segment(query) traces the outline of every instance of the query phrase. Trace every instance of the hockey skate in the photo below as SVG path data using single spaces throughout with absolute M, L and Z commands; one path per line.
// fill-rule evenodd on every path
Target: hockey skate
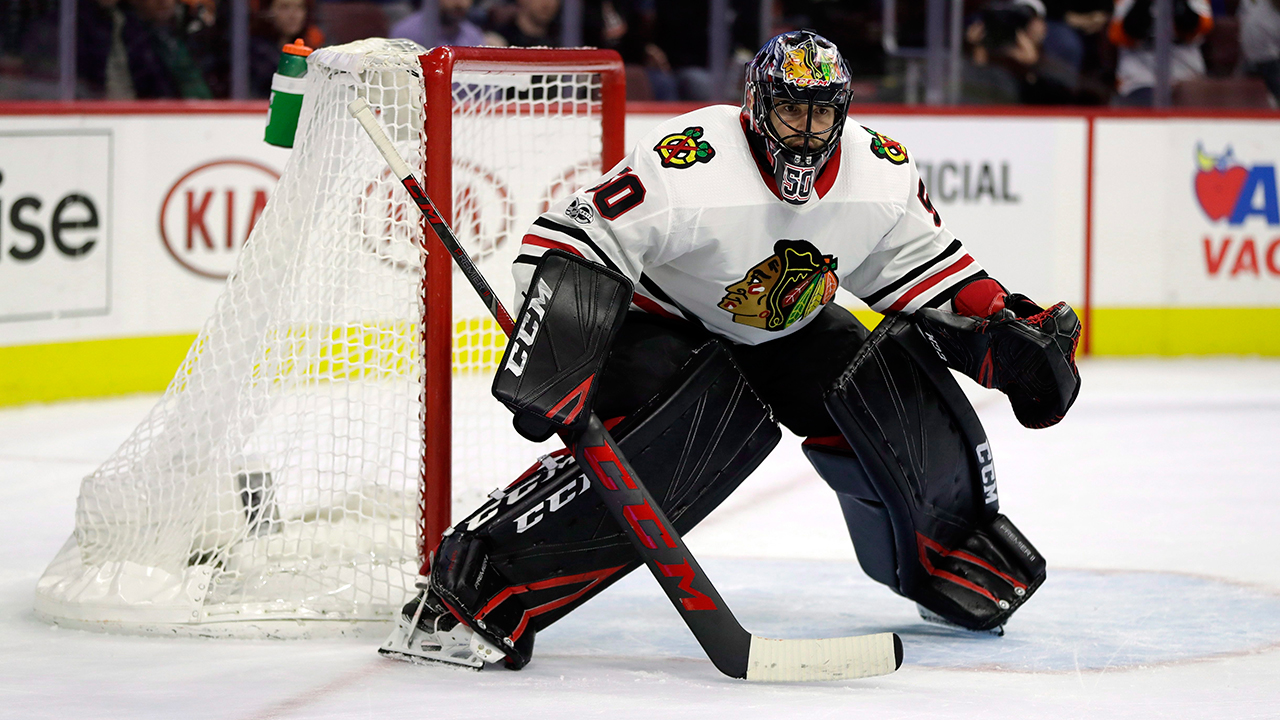
M 429 590 L 423 589 L 415 598 L 405 605 L 397 618 L 396 626 L 388 638 L 378 650 L 381 655 L 420 664 L 435 662 L 481 670 L 486 662 L 492 663 L 503 661 L 505 654 L 482 638 L 451 614 Z
M 1002 637 L 1004 633 L 1003 625 L 998 625 L 992 628 L 985 630 L 975 630 L 967 628 L 948 620 L 917 603 L 917 609 L 921 618 L 927 622 L 963 632 L 970 633 L 977 635 L 991 635 L 997 637 Z

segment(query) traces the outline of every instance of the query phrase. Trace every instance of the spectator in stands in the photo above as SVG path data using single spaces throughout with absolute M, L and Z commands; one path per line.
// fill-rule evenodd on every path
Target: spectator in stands
M 1155 60 L 1154 41 L 1155 29 L 1153 0 L 1118 0 L 1109 30 L 1109 38 L 1119 49 L 1117 68 L 1117 95 L 1113 102 L 1118 105 L 1131 106 L 1149 106 L 1153 104 L 1155 79 Z M 1174 42 L 1171 60 L 1171 77 L 1173 83 L 1205 76 L 1205 63 L 1200 48 L 1204 35 L 1213 27 L 1212 13 L 1208 0 L 1173 0 Z
M 665 100 L 707 101 L 713 99 L 713 81 L 708 67 L 709 51 L 706 29 L 709 21 L 709 2 L 705 0 L 654 0 L 656 17 L 652 42 L 645 46 L 646 63 L 656 99 Z
M 1106 40 L 1106 31 L 1113 4 L 1113 0 L 1044 0 L 1046 9 L 1046 34 L 1043 50 L 1045 56 L 1060 64 L 1071 74 L 1075 75 L 1076 102 L 1087 104 L 1103 104 L 1110 100 L 1114 86 L 1114 50 Z
M 263 0 L 267 3 L 256 12 L 251 23 L 250 52 L 250 96 L 264 98 L 270 96 L 272 78 L 278 65 L 282 47 L 299 39 L 307 46 L 314 49 L 324 45 L 324 35 L 313 21 L 315 10 L 313 0 Z
M 584 0 L 584 43 L 617 50 L 627 65 L 640 69 L 645 98 L 661 101 L 692 100 L 708 100 L 711 96 L 711 79 L 706 67 L 706 3 L 695 0 L 674 21 L 670 14 L 677 11 L 662 0 Z M 659 28 L 660 21 L 685 28 L 682 40 L 672 38 L 668 28 Z M 659 21 L 660 12 L 669 13 Z M 669 55 L 663 44 L 672 49 Z M 628 95 L 633 93 L 629 84 Z
M 1085 56 L 1090 46 L 1096 44 L 1107 25 L 1112 5 L 1111 0 L 1045 0 L 1046 16 L 1046 33 L 1044 52 L 1060 59 L 1078 72 L 1083 68 Z
M 15 0 L 0 0 L 0 71 L 12 67 L 17 68 L 21 63 L 21 49 L 23 32 L 27 23 L 25 17 L 27 8 Z
M 77 68 L 82 94 L 94 99 L 129 100 L 136 99 L 130 64 L 129 47 L 138 48 L 141 44 L 140 38 L 145 32 L 135 14 L 118 0 L 80 0 L 77 11 Z
M 190 98 L 206 99 L 213 97 L 199 65 L 187 46 L 179 23 L 175 0 L 88 0 L 80 3 L 77 45 L 79 75 L 88 96 L 116 99 Z
M 559 46 L 559 22 L 560 0 L 516 0 L 514 15 L 506 22 L 499 20 L 491 29 L 506 45 L 516 47 Z M 495 8 L 495 17 L 501 17 L 503 13 Z
M 229 0 L 181 0 L 176 5 L 176 17 L 174 25 L 207 84 L 213 97 L 230 97 L 230 25 L 229 21 L 231 9 Z
M 186 43 L 178 23 L 176 0 L 130 0 L 145 29 L 145 48 L 138 49 L 138 59 L 145 58 L 145 62 L 135 63 L 134 53 L 130 52 L 130 69 L 138 98 L 170 98 L 209 99 L 212 94 L 202 75 L 201 70 Z
M 627 65 L 642 65 L 645 61 L 645 47 L 651 37 L 654 20 L 654 0 L 584 0 L 583 5 L 583 41 L 585 45 L 617 50 Z
M 993 0 L 983 6 L 976 21 L 970 24 L 966 31 L 966 39 L 970 45 L 969 60 L 962 75 L 962 102 L 980 104 L 1068 104 L 1073 102 L 1077 73 L 1059 58 L 1047 56 L 1043 51 L 1047 30 L 1044 5 L 1038 0 Z
M 1240 41 L 1242 51 L 1252 70 L 1261 76 L 1274 100 L 1280 103 L 1280 0 L 1241 0 L 1238 9 L 1240 24 Z
M 390 29 L 390 37 L 409 39 L 428 48 L 445 45 L 454 46 L 478 46 L 486 44 L 484 33 L 478 26 L 467 19 L 473 0 L 436 0 L 434 11 L 431 2 L 424 2 L 422 8 L 404 18 Z
M 657 18 L 655 0 L 583 0 L 583 41 L 585 45 L 613 49 L 619 53 L 628 67 L 628 99 L 671 101 L 680 100 L 680 84 L 665 53 L 653 40 Z

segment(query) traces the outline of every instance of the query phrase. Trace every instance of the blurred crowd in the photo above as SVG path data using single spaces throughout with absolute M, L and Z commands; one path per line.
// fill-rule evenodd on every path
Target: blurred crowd
M 628 65 L 628 96 L 634 100 L 734 100 L 741 91 L 741 68 L 763 38 L 788 29 L 813 28 L 836 42 L 852 64 L 858 102 L 900 102 L 913 99 L 912 78 L 919 77 L 920 54 L 885 52 L 880 0 L 730 0 L 730 71 L 718 88 L 708 61 L 708 0 L 581 0 L 582 44 L 617 49 Z M 1156 78 L 1154 0 L 964 0 L 961 65 L 950 88 L 950 100 L 969 104 L 1151 105 Z M 78 99 L 223 98 L 230 96 L 230 0 L 77 0 L 76 57 Z M 313 48 L 373 36 L 408 38 L 425 45 L 561 46 L 561 0 L 250 0 L 249 90 L 252 97 L 267 97 L 281 46 L 298 38 Z M 1280 0 L 1172 0 L 1174 32 L 1171 65 L 1174 105 L 1275 107 L 1280 96 Z M 58 85 L 58 0 L 0 0 L 0 98 L 53 97 Z M 923 47 L 926 2 L 899 0 L 896 30 L 898 47 Z
M 1156 82 L 1155 9 L 1153 0 L 1040 0 L 988 0 L 980 4 L 966 22 L 961 100 L 973 103 L 1068 104 L 1134 106 L 1151 106 Z M 1172 0 L 1173 29 L 1170 65 L 1174 106 L 1274 107 L 1280 95 L 1280 0 Z

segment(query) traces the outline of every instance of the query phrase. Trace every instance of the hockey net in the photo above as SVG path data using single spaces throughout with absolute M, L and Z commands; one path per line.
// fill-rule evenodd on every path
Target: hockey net
M 298 136 L 282 177 L 210 316 L 160 401 L 115 453 L 81 484 L 75 531 L 37 584 L 36 613 L 57 623 L 111 630 L 222 636 L 283 636 L 358 629 L 364 621 L 384 621 L 408 599 L 425 557 L 451 520 L 512 480 L 541 452 L 510 430 L 510 415 L 489 396 L 489 385 L 506 340 L 464 280 L 451 284 L 452 262 L 424 230 L 419 213 L 345 106 L 358 95 L 368 102 L 409 166 L 425 171 L 429 193 L 504 302 L 514 295 L 510 269 L 524 230 L 552 199 L 585 184 L 622 157 L 622 67 L 615 54 L 595 50 L 424 49 L 410 42 L 372 39 L 317 51 L 311 56 Z

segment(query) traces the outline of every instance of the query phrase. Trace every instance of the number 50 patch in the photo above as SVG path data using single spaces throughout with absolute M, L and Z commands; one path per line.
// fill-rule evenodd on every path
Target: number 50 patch
M 639 178 L 635 175 L 630 167 L 625 167 L 615 176 L 587 190 L 592 196 L 593 203 L 600 215 L 608 220 L 614 220 L 643 202 L 646 190 Z

